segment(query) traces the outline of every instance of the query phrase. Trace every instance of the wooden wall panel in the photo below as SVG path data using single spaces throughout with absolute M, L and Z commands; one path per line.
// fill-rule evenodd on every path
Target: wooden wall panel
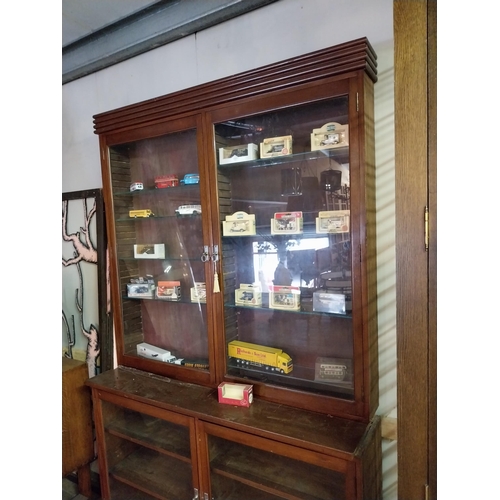
M 435 172 L 435 140 L 432 122 L 435 117 L 435 92 L 429 92 L 429 83 L 435 74 L 429 67 L 435 64 L 435 57 L 428 59 L 434 42 L 429 43 L 429 19 L 435 24 L 435 15 L 428 18 L 428 13 L 435 13 L 435 2 L 395 0 L 394 5 L 395 83 L 395 147 L 396 169 L 396 256 L 398 385 L 398 498 L 402 500 L 431 498 L 435 497 L 435 450 L 435 348 L 431 341 L 430 332 L 435 342 L 435 316 L 430 292 L 435 283 L 435 233 L 430 247 L 426 250 L 424 234 L 425 224 L 424 214 L 427 206 L 431 223 L 435 221 L 435 192 L 433 203 L 429 196 L 430 191 L 429 178 L 433 176 L 430 167 L 433 163 Z

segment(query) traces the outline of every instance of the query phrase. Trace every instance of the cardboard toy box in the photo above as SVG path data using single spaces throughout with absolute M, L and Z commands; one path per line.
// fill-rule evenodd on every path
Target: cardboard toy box
M 253 401 L 253 386 L 251 385 L 223 382 L 218 387 L 218 399 L 219 403 L 247 407 L 251 405 Z
M 238 236 L 255 235 L 256 231 L 255 214 L 249 214 L 243 211 L 238 211 L 231 215 L 226 216 L 226 220 L 223 223 L 223 236 Z
M 127 284 L 127 296 L 133 298 L 143 298 L 150 299 L 154 298 L 155 288 L 154 284 L 148 283 L 144 283 L 132 284 Z
M 165 244 L 134 244 L 134 257 L 137 259 L 165 259 Z
M 190 289 L 190 294 L 191 302 L 195 302 L 206 303 L 206 283 L 202 282 L 195 282 L 194 284 L 195 286 Z
M 258 145 L 251 143 L 244 145 L 231 146 L 219 148 L 219 162 L 221 165 L 226 164 L 235 163 L 257 159 L 258 159 Z
M 322 312 L 342 314 L 346 314 L 346 298 L 344 294 L 326 292 L 324 291 L 315 291 L 313 294 L 313 311 L 318 312 Z
M 294 212 L 283 212 L 275 213 L 273 219 L 271 219 L 271 234 L 275 235 L 284 234 L 303 234 L 303 211 L 296 211 Z
M 240 288 L 235 290 L 235 304 L 245 306 L 262 306 L 262 297 L 261 288 L 259 284 L 240 284 Z
M 340 124 L 335 122 L 330 122 L 317 129 L 313 129 L 311 136 L 311 151 L 337 148 L 344 147 L 349 145 L 349 126 Z
M 350 210 L 338 210 L 336 211 L 320 211 L 316 220 L 316 233 L 348 233 L 350 229 Z
M 163 300 L 175 301 L 179 301 L 181 298 L 181 292 L 180 281 L 158 281 L 156 289 L 156 298 Z
M 352 359 L 321 357 L 317 357 L 315 364 L 315 380 L 338 385 L 352 386 Z
M 292 154 L 292 135 L 279 137 L 269 138 L 264 139 L 262 143 L 260 143 L 260 158 L 270 158 L 278 156 L 283 156 Z
M 295 286 L 283 286 L 271 285 L 270 289 L 269 308 L 275 309 L 294 310 L 300 310 L 300 288 Z

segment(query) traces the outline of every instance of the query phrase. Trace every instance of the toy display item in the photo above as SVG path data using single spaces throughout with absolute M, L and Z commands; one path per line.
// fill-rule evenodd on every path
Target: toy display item
M 155 177 L 155 187 L 159 189 L 178 186 L 179 185 L 179 181 L 177 176 L 175 175 L 162 175 L 164 176 L 159 176 Z
M 144 187 L 142 182 L 135 182 L 130 185 L 130 190 L 131 192 L 139 190 L 143 190 Z
M 251 367 L 261 368 L 265 370 L 274 371 L 284 374 L 290 373 L 293 369 L 293 363 L 291 357 L 280 349 L 236 340 L 228 342 L 228 356 L 235 359 L 238 365 Z
M 136 210 L 130 210 L 129 213 L 129 217 L 134 218 L 141 218 L 154 217 L 154 213 L 149 209 L 138 209 Z
M 183 179 L 181 179 L 180 184 L 183 185 L 188 185 L 199 184 L 199 174 L 195 173 L 190 173 L 185 175 Z
M 202 210 L 201 209 L 201 205 L 197 204 L 193 204 L 195 205 L 182 205 L 178 207 L 175 211 L 177 215 L 194 215 L 201 214 Z

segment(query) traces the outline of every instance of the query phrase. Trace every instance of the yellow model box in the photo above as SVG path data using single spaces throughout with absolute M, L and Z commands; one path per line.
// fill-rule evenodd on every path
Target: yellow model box
M 262 296 L 260 284 L 240 284 L 240 288 L 235 290 L 235 304 L 245 306 L 262 306 Z
M 336 211 L 320 211 L 316 220 L 316 233 L 322 234 L 327 233 L 348 233 L 350 229 L 350 210 L 338 210 Z
M 275 213 L 273 219 L 271 219 L 271 234 L 277 235 L 278 234 L 303 234 L 303 215 L 302 211 L 297 211 L 295 212 L 283 212 Z
M 260 143 L 260 158 L 270 158 L 279 156 L 283 156 L 292 154 L 292 136 L 291 135 L 287 136 L 284 136 L 264 139 L 262 143 Z
M 258 148 L 256 144 L 251 143 L 244 145 L 231 146 L 219 148 L 219 162 L 221 165 L 226 164 L 235 163 L 257 159 L 258 159 Z
M 311 136 L 311 151 L 338 148 L 348 146 L 349 142 L 349 126 L 340 124 L 335 122 L 330 122 L 317 129 L 313 129 Z
M 256 234 L 255 215 L 253 214 L 249 214 L 243 211 L 238 211 L 231 215 L 226 216 L 226 220 L 223 223 L 223 236 L 239 236 L 254 235 Z
M 300 310 L 300 288 L 295 286 L 284 286 L 270 285 L 269 307 L 273 309 L 296 310 Z

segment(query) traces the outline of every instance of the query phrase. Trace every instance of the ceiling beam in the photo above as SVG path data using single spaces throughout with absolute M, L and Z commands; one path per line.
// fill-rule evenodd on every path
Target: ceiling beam
M 63 47 L 62 52 L 62 83 L 64 84 L 108 67 L 148 51 L 245 13 L 272 3 L 279 0 L 165 0 L 156 3 L 151 6 Z

